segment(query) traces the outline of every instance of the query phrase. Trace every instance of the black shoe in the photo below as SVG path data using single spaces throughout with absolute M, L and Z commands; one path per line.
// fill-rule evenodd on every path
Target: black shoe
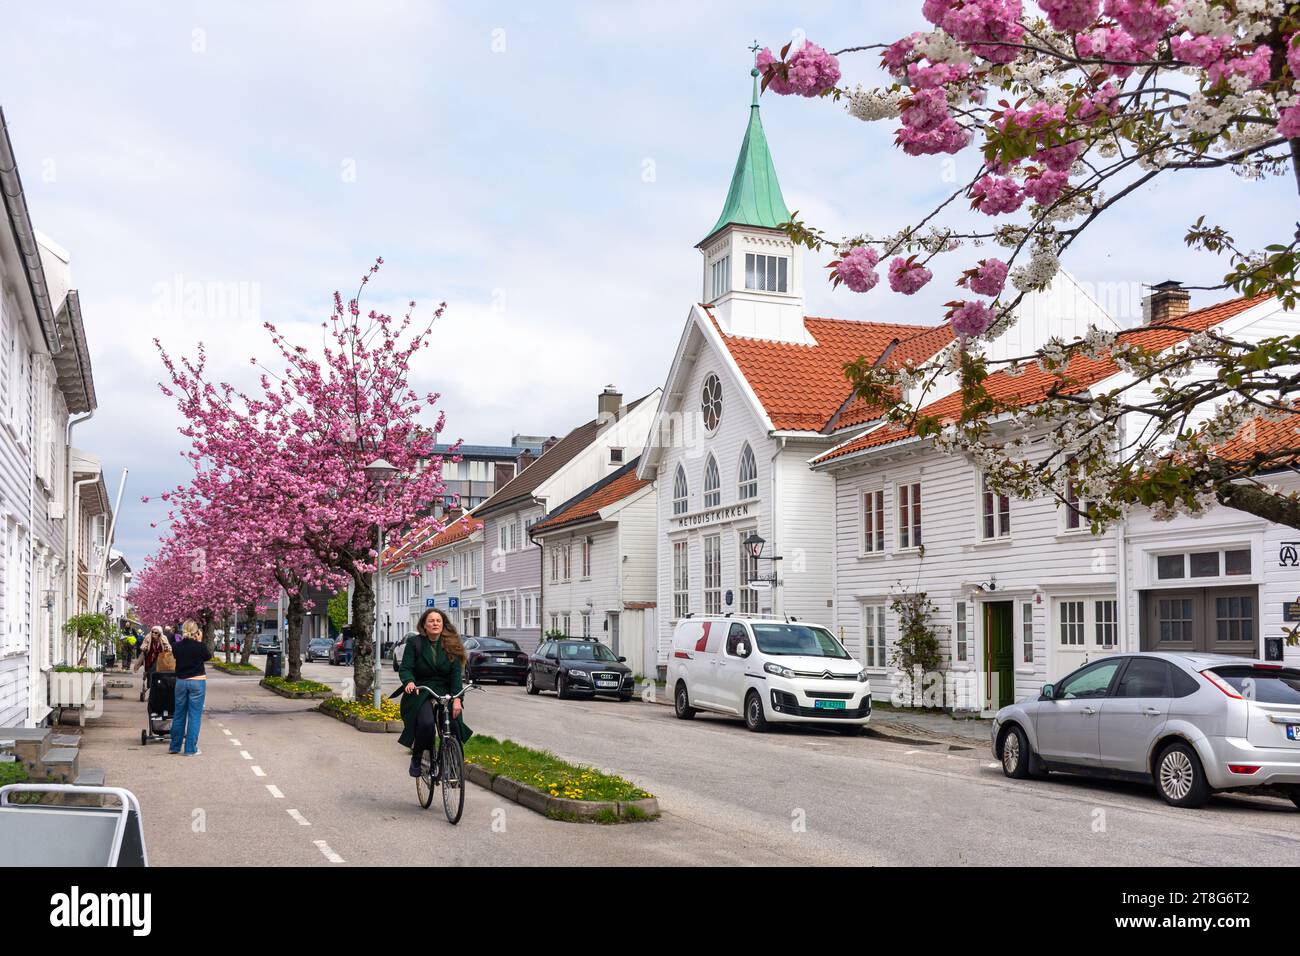
M 409 768 L 409 775 L 414 778 L 419 778 L 422 774 L 422 761 L 418 758 L 416 758 L 411 761 Z

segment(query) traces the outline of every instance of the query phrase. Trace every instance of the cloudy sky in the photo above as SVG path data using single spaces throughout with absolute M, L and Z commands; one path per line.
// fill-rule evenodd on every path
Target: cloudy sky
M 450 439 L 506 444 L 514 433 L 559 435 L 595 414 L 595 394 L 608 382 L 635 396 L 662 384 L 688 308 L 702 288 L 697 242 L 718 216 L 747 118 L 751 41 L 775 47 L 803 34 L 831 50 L 898 37 L 922 26 L 918 2 L 564 3 L 235 0 L 145 3 L 62 0 L 57 4 L 0 3 L 8 41 L 0 67 L 0 92 L 36 227 L 71 252 L 74 286 L 80 290 L 100 404 L 95 420 L 77 431 L 77 445 L 102 454 L 110 490 L 131 469 L 117 540 L 136 566 L 155 547 L 163 510 L 139 500 L 186 479 L 175 410 L 157 391 L 160 368 L 151 338 L 182 354 L 203 340 L 222 375 L 240 381 L 252 356 L 270 354 L 259 323 L 300 324 L 303 342 L 316 341 L 334 289 L 349 293 L 375 256 L 386 261 L 369 303 L 380 308 L 414 298 L 427 311 L 444 299 L 449 307 L 417 383 L 442 392 Z M 765 96 L 763 118 L 788 206 L 832 234 L 893 231 L 925 214 L 978 160 L 906 159 L 892 147 L 893 123 L 862 125 L 832 103 Z M 1065 265 L 1084 282 L 1122 291 L 1168 278 L 1209 285 L 1225 271 L 1216 259 L 1184 249 L 1184 228 L 1202 212 L 1256 245 L 1284 234 L 1296 200 L 1288 181 L 1248 184 L 1224 176 L 1183 177 L 1138 195 L 1069 254 Z M 881 287 L 865 297 L 824 285 L 819 262 L 809 262 L 808 313 L 911 322 L 938 321 L 953 278 L 940 272 L 925 295 L 903 300 Z M 874 55 L 843 61 L 847 83 L 877 81 Z M 1135 296 L 1117 295 L 1113 307 L 1131 322 Z

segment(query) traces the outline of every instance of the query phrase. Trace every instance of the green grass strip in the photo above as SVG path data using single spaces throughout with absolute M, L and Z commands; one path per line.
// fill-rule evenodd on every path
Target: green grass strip
M 629 801 L 653 796 L 624 778 L 604 773 L 591 767 L 572 764 L 549 752 L 525 747 L 508 740 L 500 741 L 488 736 L 476 735 L 466 745 L 466 759 L 483 767 L 489 771 L 532 786 L 552 796 L 585 801 Z

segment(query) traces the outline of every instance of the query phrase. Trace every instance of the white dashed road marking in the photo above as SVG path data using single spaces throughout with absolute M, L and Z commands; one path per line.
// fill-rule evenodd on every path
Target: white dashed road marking
M 246 760 L 251 760 L 253 759 L 250 753 L 245 750 L 241 750 L 240 753 L 241 757 Z
M 345 860 L 331 849 L 325 841 L 322 840 L 312 841 L 320 850 L 325 857 L 332 863 L 345 863 Z
M 279 799 L 283 799 L 284 795 L 277 786 L 269 784 L 266 786 L 272 797 Z
M 310 824 L 297 809 L 288 809 L 287 812 L 300 826 L 310 826 Z
M 265 772 L 258 766 L 255 765 L 250 768 L 255 776 L 261 777 L 265 776 Z
M 231 737 L 230 741 L 233 745 L 237 746 L 241 746 L 241 744 L 239 740 L 232 738 Z
M 231 736 L 232 735 L 231 731 L 227 729 L 223 729 L 223 733 L 227 736 Z

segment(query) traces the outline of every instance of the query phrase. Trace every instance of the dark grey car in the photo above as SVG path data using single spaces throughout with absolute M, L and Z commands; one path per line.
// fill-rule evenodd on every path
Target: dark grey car
M 1054 684 L 1045 685 L 1039 697 L 999 709 L 992 727 L 993 750 L 1008 778 L 1040 777 L 1051 771 L 1106 775 L 1154 783 L 1163 798 L 1174 807 L 1202 807 L 1214 792 L 1269 789 L 1287 796 L 1300 808 L 1300 669 L 1272 662 L 1225 655 L 1146 652 L 1107 656 L 1085 665 Z

